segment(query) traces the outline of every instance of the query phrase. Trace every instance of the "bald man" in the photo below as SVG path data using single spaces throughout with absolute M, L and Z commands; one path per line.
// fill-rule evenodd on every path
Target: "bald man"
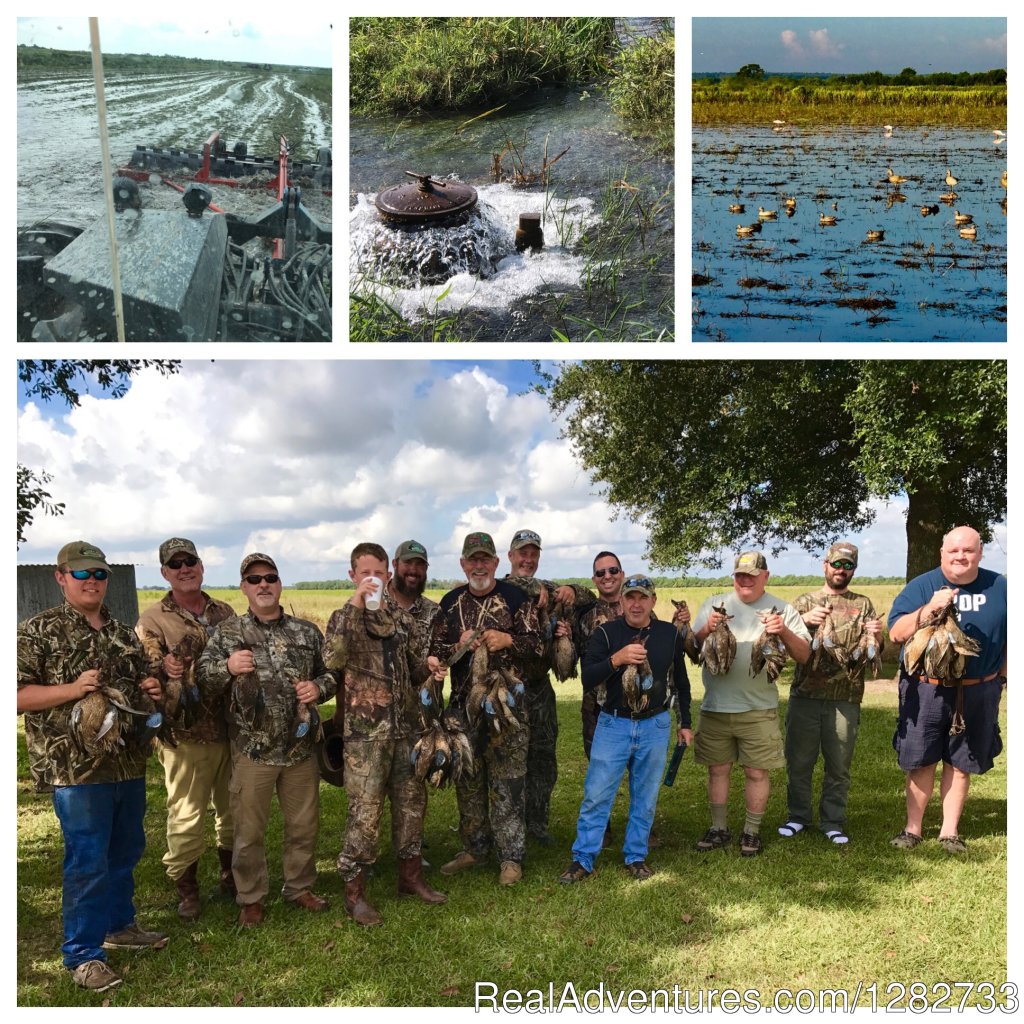
M 891 640 L 904 645 L 922 625 L 954 603 L 962 631 L 981 646 L 978 655 L 967 658 L 964 678 L 953 685 L 922 674 L 909 675 L 905 666 L 905 649 L 901 654 L 899 690 L 899 718 L 893 741 L 901 768 L 906 772 L 906 827 L 891 843 L 908 851 L 922 843 L 924 815 L 933 790 L 938 761 L 943 763 L 940 788 L 942 823 L 937 841 L 948 854 L 964 854 L 967 847 L 958 830 L 972 775 L 987 772 L 1002 749 L 998 718 L 1000 698 L 1007 671 L 1007 604 L 1006 577 L 980 567 L 983 550 L 980 535 L 972 528 L 960 525 L 943 537 L 939 567 L 911 580 L 895 600 L 888 619 Z M 962 705 L 963 729 L 952 731 L 959 701 Z

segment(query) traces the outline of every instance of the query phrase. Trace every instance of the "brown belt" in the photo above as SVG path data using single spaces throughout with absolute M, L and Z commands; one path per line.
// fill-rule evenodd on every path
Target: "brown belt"
M 998 677 L 1001 673 L 995 672 L 984 678 L 966 678 L 958 681 L 961 685 L 968 686 L 990 681 Z M 950 683 L 946 683 L 940 679 L 921 675 L 916 678 L 921 682 L 925 682 L 934 685 L 955 685 L 956 681 Z

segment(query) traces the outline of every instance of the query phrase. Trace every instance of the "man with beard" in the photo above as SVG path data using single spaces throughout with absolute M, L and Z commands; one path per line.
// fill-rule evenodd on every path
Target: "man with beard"
M 522 590 L 495 576 L 499 561 L 491 535 L 476 531 L 465 538 L 460 563 L 468 582 L 444 595 L 433 625 L 428 664 L 433 670 L 450 659 L 460 645 L 473 639 L 473 656 L 462 657 L 451 669 L 451 705 L 462 717 L 474 751 L 474 772 L 471 777 L 464 773 L 456 785 L 463 850 L 439 870 L 448 876 L 482 862 L 494 844 L 501 863 L 500 884 L 513 885 L 522 878 L 521 864 L 525 850 L 525 782 L 528 730 L 523 695 L 514 698 L 509 716 L 502 716 L 499 733 L 481 707 L 466 707 L 474 674 L 489 687 L 510 675 L 521 681 L 524 677 L 523 659 L 540 654 L 542 645 L 534 604 Z
M 937 842 L 950 854 L 965 854 L 967 846 L 957 830 L 973 774 L 987 773 L 1002 748 L 998 718 L 1000 698 L 1007 676 L 1007 578 L 980 567 L 983 550 L 979 533 L 963 525 L 950 531 L 942 541 L 939 567 L 911 580 L 894 601 L 888 620 L 891 640 L 905 645 L 923 624 L 940 616 L 952 604 L 959 613 L 960 629 L 979 646 L 979 654 L 967 657 L 964 675 L 955 685 L 926 675 L 909 676 L 905 666 L 906 648 L 901 656 L 899 718 L 893 741 L 901 768 L 906 772 L 906 827 L 890 843 L 902 849 L 914 849 L 923 839 L 923 818 L 932 793 L 938 761 L 943 761 L 940 791 L 943 818 Z M 962 714 L 962 726 L 957 730 L 957 710 Z
M 427 580 L 428 556 L 425 547 L 416 540 L 408 540 L 401 543 L 396 550 L 392 565 L 394 572 L 384 591 L 385 599 L 390 607 L 405 610 L 418 621 L 424 638 L 429 639 L 431 626 L 439 607 L 438 603 L 423 595 Z
M 657 597 L 651 579 L 635 574 L 622 584 L 623 615 L 597 626 L 583 657 L 583 686 L 587 692 L 602 684 L 607 690 L 594 738 L 572 853 L 574 861 L 558 880 L 569 885 L 591 876 L 615 797 L 625 772 L 629 772 L 630 805 L 624 845 L 625 869 L 640 882 L 654 874 L 646 862 L 649 835 L 666 760 L 670 721 L 669 704 L 673 688 L 677 697 L 678 741 L 691 743 L 690 694 L 682 636 L 671 623 L 659 621 L 652 616 Z M 638 677 L 635 685 L 631 687 L 625 673 L 633 670 Z
M 701 852 L 723 849 L 732 840 L 727 824 L 730 777 L 733 764 L 738 761 L 744 768 L 746 816 L 740 842 L 740 854 L 745 857 L 758 856 L 762 850 L 760 827 L 770 792 L 770 771 L 786 764 L 778 717 L 778 690 L 768 679 L 765 668 L 751 678 L 751 646 L 763 630 L 781 639 L 789 656 L 803 664 L 810 656 L 810 634 L 793 606 L 766 591 L 769 574 L 764 554 L 755 550 L 739 554 L 734 561 L 733 588 L 728 594 L 710 596 L 701 606 L 693 623 L 694 639 L 700 646 L 725 617 L 736 641 L 736 655 L 727 674 L 714 675 L 705 663 L 702 670 L 705 693 L 695 737 L 695 762 L 709 766 L 708 795 L 712 824 L 696 845 Z M 724 613 L 714 609 L 724 606 Z
M 796 666 L 786 716 L 785 750 L 788 773 L 788 815 L 786 823 L 778 828 L 778 834 L 788 839 L 810 826 L 812 819 L 812 776 L 819 754 L 824 758 L 824 771 L 819 809 L 819 828 L 833 844 L 842 845 L 849 841 L 845 828 L 851 766 L 860 717 L 867 657 L 851 665 L 843 656 L 839 661 L 827 647 L 821 645 L 818 658 Z M 832 544 L 823 562 L 824 584 L 819 590 L 801 595 L 792 603 L 813 636 L 830 618 L 838 650 L 848 653 L 855 649 L 863 633 L 868 633 L 880 650 L 882 626 L 869 597 L 848 590 L 858 564 L 858 548 L 849 542 Z
M 546 846 L 554 842 L 548 831 L 551 795 L 557 780 L 556 746 L 558 729 L 556 696 L 550 678 L 550 670 L 554 668 L 555 634 L 546 639 L 539 655 L 523 658 L 529 731 L 526 773 L 526 827 L 528 836 Z M 552 582 L 535 578 L 541 552 L 541 537 L 534 531 L 523 529 L 514 533 L 508 553 L 511 571 L 506 580 L 525 590 L 537 603 L 539 623 L 544 630 L 557 600 L 565 608 L 577 611 L 591 607 L 594 597 L 586 588 L 569 585 L 559 586 Z M 568 635 L 571 623 L 564 617 L 557 623 L 562 635 Z
M 323 635 L 314 624 L 285 613 L 280 603 L 282 584 L 275 562 L 266 554 L 255 552 L 242 558 L 240 588 L 249 605 L 248 612 L 219 624 L 201 656 L 196 674 L 212 698 L 228 691 L 228 727 L 232 750 L 231 810 L 236 830 L 232 865 L 240 911 L 238 922 L 244 928 L 262 924 L 269 887 L 265 843 L 273 796 L 276 791 L 284 823 L 283 860 L 283 897 L 291 906 L 313 912 L 326 911 L 328 903 L 311 891 L 317 877 L 315 852 L 319 823 L 319 772 L 315 749 L 318 719 L 312 717 L 313 706 L 331 698 L 337 685 L 323 658 Z
M 231 866 L 233 838 L 229 791 L 231 760 L 227 731 L 225 695 L 200 700 L 197 707 L 189 709 L 187 725 L 183 718 L 189 696 L 185 688 L 178 704 L 178 719 L 171 722 L 156 750 L 164 769 L 167 795 L 167 850 L 162 859 L 169 878 L 175 883 L 179 899 L 178 914 L 183 920 L 195 920 L 200 914 L 198 863 L 205 846 L 205 823 L 212 798 L 221 891 L 234 898 L 235 890 Z M 159 546 L 161 573 L 172 589 L 142 614 L 136 627 L 153 675 L 171 684 L 167 690 L 192 686 L 192 673 L 187 670 L 197 661 L 215 626 L 236 614 L 228 603 L 215 600 L 203 591 L 204 566 L 192 541 L 173 537 Z

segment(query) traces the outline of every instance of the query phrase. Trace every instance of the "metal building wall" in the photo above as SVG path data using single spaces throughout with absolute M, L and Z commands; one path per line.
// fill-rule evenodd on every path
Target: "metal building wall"
M 54 577 L 57 565 L 18 565 L 17 604 L 18 622 L 61 603 L 62 593 Z M 139 610 L 134 565 L 112 565 L 106 599 L 106 605 L 114 618 L 133 628 L 139 617 Z

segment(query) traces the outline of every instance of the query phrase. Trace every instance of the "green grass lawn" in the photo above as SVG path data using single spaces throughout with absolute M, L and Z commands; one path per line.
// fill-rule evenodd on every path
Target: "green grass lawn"
M 216 888 L 214 855 L 200 863 L 204 914 L 192 925 L 178 921 L 174 891 L 163 874 L 164 794 L 161 769 L 153 759 L 149 771 L 148 849 L 136 873 L 139 917 L 144 926 L 168 931 L 171 943 L 161 952 L 110 955 L 126 984 L 106 995 L 117 1006 L 291 1005 L 472 1006 L 476 982 L 492 982 L 500 992 L 575 985 L 579 993 L 603 983 L 606 991 L 668 989 L 757 989 L 764 999 L 781 989 L 851 989 L 875 982 L 882 1002 L 888 983 L 1006 981 L 1007 818 L 1005 754 L 973 787 L 960 830 L 971 846 L 964 859 L 949 858 L 936 844 L 938 813 L 934 804 L 926 820 L 926 842 L 911 854 L 887 845 L 904 824 L 903 779 L 890 746 L 897 702 L 891 686 L 872 686 L 865 700 L 851 792 L 847 848 L 831 847 L 815 829 L 784 841 L 774 831 L 785 819 L 785 771 L 776 772 L 763 831 L 767 843 L 762 857 L 743 860 L 736 849 L 700 855 L 693 845 L 709 824 L 705 793 L 706 773 L 687 754 L 673 788 L 661 791 L 655 830 L 663 844 L 649 855 L 656 876 L 640 884 L 625 874 L 618 848 L 602 853 L 593 879 L 561 887 L 556 878 L 569 862 L 586 765 L 581 746 L 578 683 L 559 684 L 559 778 L 552 804 L 553 848 L 529 845 L 522 884 L 499 889 L 496 863 L 447 879 L 435 869 L 460 849 L 454 791 L 431 792 L 426 827 L 428 880 L 451 896 L 441 908 L 397 898 L 388 813 L 382 823 L 383 851 L 368 893 L 386 920 L 381 928 L 363 930 L 347 920 L 342 909 L 342 884 L 334 869 L 345 818 L 345 792 L 322 785 L 318 892 L 333 903 L 323 916 L 294 911 L 280 902 L 280 818 L 275 807 L 268 844 L 272 894 L 265 926 L 242 933 L 234 924 L 238 909 L 225 900 L 205 898 Z M 60 961 L 61 838 L 49 797 L 30 792 L 22 728 L 18 727 L 18 1004 L 90 1006 L 105 998 L 77 990 Z M 741 775 L 735 771 L 729 817 L 734 833 L 742 826 Z M 620 845 L 625 825 L 625 786 L 613 811 L 612 828 Z

